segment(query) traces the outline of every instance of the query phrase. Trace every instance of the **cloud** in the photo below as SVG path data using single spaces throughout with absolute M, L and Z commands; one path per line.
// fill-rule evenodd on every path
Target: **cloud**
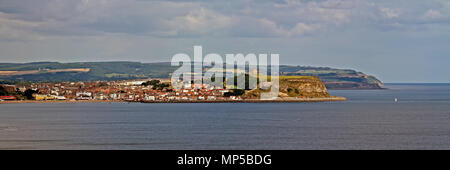
M 450 7 L 449 2 L 440 0 L 432 1 L 409 1 L 405 3 L 395 1 L 381 0 L 377 1 L 365 0 L 281 0 L 274 1 L 266 0 L 226 1 L 214 0 L 210 1 L 188 0 L 177 1 L 147 0 L 80 0 L 72 1 L 50 0 L 35 0 L 31 1 L 23 0 L 0 0 L 0 11 L 4 15 L 2 25 L 4 32 L 11 32 L 11 34 L 2 33 L 2 37 L 22 39 L 30 35 L 44 37 L 67 36 L 101 36 L 119 34 L 136 36 L 175 37 L 210 36 L 237 37 L 293 37 L 318 34 L 323 32 L 344 29 L 357 25 L 361 28 L 366 27 L 370 29 L 414 28 L 418 24 L 430 24 L 445 20 L 450 14 L 444 11 Z
M 5 41 L 26 40 L 31 40 L 40 39 L 41 37 L 37 34 L 33 32 L 33 29 L 39 27 L 40 23 L 34 22 L 29 22 L 21 20 L 13 19 L 8 14 L 2 13 L 0 11 L 0 36 L 1 40 Z
M 427 19 L 438 19 L 442 17 L 442 15 L 439 11 L 431 9 L 429 10 L 424 14 L 424 18 Z
M 446 0 L 271 0 L 93 0 L 0 0 L 0 60 L 6 62 L 55 61 L 85 61 L 126 60 L 150 62 L 170 60 L 174 53 L 192 50 L 192 45 L 203 45 L 205 50 L 217 53 L 239 52 L 275 52 L 281 55 L 280 61 L 285 64 L 318 65 L 360 69 L 370 72 L 379 73 L 393 81 L 406 80 L 401 74 L 391 75 L 402 65 L 402 70 L 422 76 L 425 69 L 437 73 L 450 72 L 446 67 L 435 67 L 448 62 L 450 31 L 450 1 Z M 449 76 L 440 74 L 434 81 L 449 80 Z
M 380 8 L 381 13 L 383 17 L 390 19 L 397 18 L 399 17 L 401 13 L 400 10 L 396 9 L 384 8 Z
M 170 35 L 174 36 L 181 35 L 197 35 L 214 34 L 220 32 L 224 29 L 229 28 L 232 24 L 232 18 L 210 10 L 204 8 L 200 8 L 189 12 L 187 15 L 181 16 L 177 16 L 162 22 L 163 27 L 167 27 L 167 33 L 162 35 Z
M 239 18 L 237 22 L 233 27 L 234 28 L 231 34 L 238 37 L 293 37 L 300 36 L 312 33 L 320 29 L 320 26 L 315 24 L 298 23 L 291 27 L 283 26 L 278 24 L 274 21 L 264 18 L 259 19 L 257 18 L 247 17 L 245 18 Z

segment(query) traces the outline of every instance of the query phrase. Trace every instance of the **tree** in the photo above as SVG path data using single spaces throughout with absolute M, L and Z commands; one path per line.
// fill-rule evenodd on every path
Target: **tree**
M 24 92 L 25 99 L 26 98 L 28 100 L 33 100 L 34 99 L 33 94 L 37 93 L 39 92 L 34 90 L 28 89 Z
M 0 86 L 0 96 L 6 96 L 10 94 L 5 90 L 3 86 Z
M 236 89 L 232 90 L 232 92 L 228 92 L 224 93 L 224 97 L 237 96 L 243 96 L 241 95 L 245 94 L 245 90 L 241 89 Z
M 141 84 L 144 86 L 149 86 L 150 85 L 155 86 L 159 84 L 160 84 L 160 80 L 150 80 L 152 81 L 148 81 Z
M 153 85 L 153 88 L 151 89 L 156 90 L 162 90 L 167 87 L 171 87 L 170 86 L 169 84 L 162 83 L 160 84 Z
M 162 90 L 167 87 L 170 87 L 170 84 L 165 83 L 161 83 L 160 80 L 153 80 L 149 81 L 142 83 L 142 86 L 147 86 L 151 85 L 153 90 Z

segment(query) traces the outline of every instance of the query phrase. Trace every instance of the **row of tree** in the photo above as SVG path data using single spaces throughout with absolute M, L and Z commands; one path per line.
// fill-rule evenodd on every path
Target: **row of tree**
M 155 90 L 164 90 L 162 89 L 166 88 L 170 87 L 170 84 L 165 83 L 161 83 L 160 80 L 150 80 L 152 81 L 148 81 L 141 84 L 144 86 L 152 86 L 152 89 Z
M 34 98 L 33 94 L 38 93 L 38 92 L 34 90 L 28 89 L 27 90 L 23 92 L 18 89 L 15 89 L 17 90 L 13 92 L 9 92 L 2 86 L 0 86 L 0 96 L 14 96 L 18 99 L 21 100 L 34 100 Z

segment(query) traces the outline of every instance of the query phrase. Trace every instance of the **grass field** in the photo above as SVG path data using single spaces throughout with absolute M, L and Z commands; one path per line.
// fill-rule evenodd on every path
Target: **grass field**
M 36 70 L 18 71 L 0 71 L 0 75 L 2 76 L 6 76 L 23 75 L 33 74 L 50 73 L 69 72 L 88 72 L 91 70 L 88 68 L 77 68 L 73 69 L 65 69 L 41 70 Z

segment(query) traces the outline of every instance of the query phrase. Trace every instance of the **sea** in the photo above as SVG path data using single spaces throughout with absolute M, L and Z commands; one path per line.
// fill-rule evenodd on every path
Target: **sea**
M 406 150 L 417 149 L 421 150 L 450 149 L 450 84 L 386 84 L 386 90 L 330 90 L 331 95 L 348 97 L 349 101 L 308 103 L 164 103 L 153 104 L 133 103 L 42 103 L 0 104 L 0 149 L 84 149 L 107 150 L 111 149 L 128 150 L 202 150 L 206 149 L 229 150 L 365 150 Z

